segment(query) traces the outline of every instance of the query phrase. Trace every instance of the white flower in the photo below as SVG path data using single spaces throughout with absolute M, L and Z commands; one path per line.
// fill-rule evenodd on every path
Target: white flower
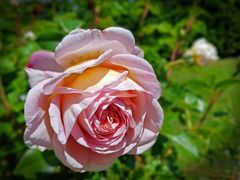
M 34 40 L 35 40 L 36 36 L 32 31 L 29 31 L 25 33 L 24 36 L 25 39 Z
M 216 47 L 212 44 L 208 42 L 205 38 L 201 38 L 196 40 L 191 48 L 192 49 L 187 50 L 185 54 L 186 57 L 191 57 L 194 62 L 199 65 L 203 65 L 211 62 L 216 61 L 219 59 Z

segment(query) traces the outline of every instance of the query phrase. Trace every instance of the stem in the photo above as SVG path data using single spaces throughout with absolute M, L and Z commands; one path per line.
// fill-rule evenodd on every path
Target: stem
M 195 20 L 195 17 L 190 17 L 190 19 L 188 21 L 184 30 L 184 33 L 180 37 L 177 43 L 176 44 L 176 45 L 172 53 L 170 61 L 174 61 L 177 57 L 179 53 L 179 51 L 181 47 L 181 43 L 185 38 L 190 31 L 192 27 Z
M 179 52 L 180 46 L 181 48 L 180 42 L 179 40 L 176 44 L 176 45 L 171 55 L 170 62 L 174 61 L 177 57 Z
M 99 22 L 99 15 L 100 11 L 96 6 L 94 0 L 88 0 L 88 5 L 91 10 L 92 10 L 93 20 L 91 27 L 92 28 L 96 28 L 98 26 Z
M 172 53 L 171 55 L 170 62 L 172 62 L 176 60 L 179 54 L 180 48 L 181 48 L 181 44 L 182 42 L 190 31 L 194 23 L 195 19 L 195 17 L 190 17 L 190 19 L 188 21 L 184 30 L 184 34 L 182 34 L 176 44 L 175 48 L 174 48 Z M 167 73 L 167 79 L 169 79 L 173 72 L 172 73 L 172 69 L 168 69 L 170 70 Z
M 176 60 L 178 61 L 169 62 L 165 65 L 165 69 L 168 70 L 171 68 L 180 64 L 184 64 L 184 61 L 182 60 Z
M 206 110 L 203 115 L 199 118 L 198 122 L 198 126 L 201 126 L 207 118 L 207 117 L 215 104 L 219 98 L 220 98 L 223 93 L 223 91 L 218 91 L 214 93 L 214 95 L 210 98 L 207 109 Z
M 4 87 L 2 83 L 2 79 L 0 76 L 0 98 L 2 101 L 4 108 L 6 111 L 5 111 L 7 116 L 9 116 L 11 112 L 11 106 L 9 102 L 5 93 Z
M 142 26 L 144 24 L 145 20 L 145 19 L 147 16 L 149 11 L 150 1 L 151 0 L 147 0 L 145 4 L 143 12 L 141 16 L 140 22 L 140 26 Z
M 224 90 L 215 90 L 215 91 L 213 95 L 210 99 L 208 104 L 208 108 L 207 106 L 206 110 L 203 115 L 199 118 L 197 127 L 201 126 L 205 121 L 207 118 L 207 117 L 215 104 L 221 96 L 223 94 Z M 238 75 L 240 71 L 239 72 L 240 67 L 240 63 L 239 63 L 236 70 L 232 76 L 233 78 L 237 76 Z
M 187 124 L 188 129 L 191 130 L 193 126 L 192 125 L 192 121 L 191 117 L 190 112 L 187 108 L 185 111 L 185 112 Z

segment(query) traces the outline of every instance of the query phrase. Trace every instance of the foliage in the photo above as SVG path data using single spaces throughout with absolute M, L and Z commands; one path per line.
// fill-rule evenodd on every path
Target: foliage
M 56 0 L 52 2 L 46 0 L 42 1 L 23 1 L 14 0 L 0 2 L 2 12 L 0 19 L 0 126 L 0 139 L 1 143 L 0 156 L 0 179 L 49 179 L 53 178 L 66 179 L 171 179 L 236 179 L 240 171 L 240 146 L 238 138 L 240 134 L 239 94 L 240 82 L 239 70 L 240 62 L 237 57 L 240 45 L 239 1 L 235 0 L 219 1 L 203 1 L 197 0 L 193 1 L 177 0 L 166 1 L 146 0 L 126 0 L 122 1 L 112 0 L 107 1 L 93 0 L 84 1 L 70 0 L 66 1 Z M 92 27 L 105 28 L 109 26 L 121 26 L 131 30 L 135 35 L 137 44 L 145 50 L 145 57 L 152 65 L 162 85 L 163 93 L 160 102 L 164 109 L 165 115 L 164 123 L 157 142 L 150 150 L 139 156 L 124 156 L 118 159 L 111 168 L 103 172 L 85 173 L 75 173 L 66 168 L 59 162 L 51 151 L 40 152 L 35 150 L 29 150 L 23 142 L 24 122 L 23 110 L 26 94 L 29 88 L 24 68 L 31 53 L 39 49 L 53 50 L 65 34 L 78 27 L 87 28 Z M 194 40 L 200 37 L 204 37 L 217 46 L 221 57 L 236 57 L 231 59 L 225 59 L 213 64 L 202 67 L 187 63 L 181 56 L 186 49 L 190 47 Z M 172 53 L 179 42 L 180 46 L 177 55 L 178 60 L 169 62 Z M 192 17 L 194 17 L 188 32 L 187 27 Z

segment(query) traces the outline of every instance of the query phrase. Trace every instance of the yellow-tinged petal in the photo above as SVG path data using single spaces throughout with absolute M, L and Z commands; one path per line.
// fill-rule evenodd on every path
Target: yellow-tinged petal
M 65 78 L 64 82 L 64 86 L 66 87 L 83 90 L 87 89 L 88 87 L 95 86 L 99 87 L 103 85 L 107 84 L 113 81 L 118 78 L 121 74 L 121 73 L 108 68 L 102 67 L 93 67 L 95 68 L 90 68 L 85 71 L 81 74 L 73 74 L 66 78 Z

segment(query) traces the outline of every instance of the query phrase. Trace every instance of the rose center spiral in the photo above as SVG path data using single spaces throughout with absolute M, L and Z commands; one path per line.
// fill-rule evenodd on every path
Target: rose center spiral
M 105 134 L 114 133 L 116 129 L 118 129 L 119 125 L 120 127 L 123 121 L 123 118 L 120 111 L 118 107 L 113 105 L 110 105 L 109 107 L 104 110 L 100 113 L 99 112 L 98 117 L 93 123 L 93 128 L 96 133 L 101 134 Z

